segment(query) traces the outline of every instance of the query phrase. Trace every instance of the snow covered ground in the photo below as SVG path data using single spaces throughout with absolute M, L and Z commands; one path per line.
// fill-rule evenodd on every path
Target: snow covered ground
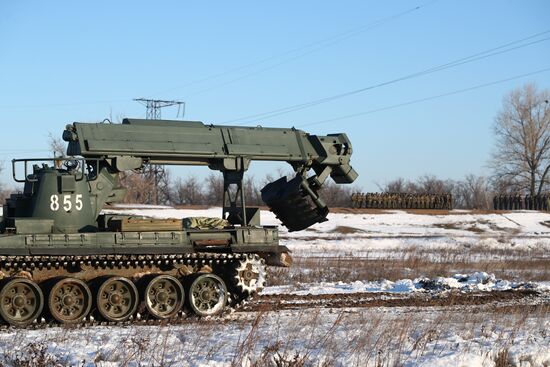
M 308 237 L 312 232 L 327 233 L 339 233 L 336 229 L 344 227 L 357 230 L 353 233 L 364 238 L 406 236 L 456 236 L 460 237 L 515 236 L 550 236 L 550 213 L 530 211 L 507 212 L 503 214 L 476 214 L 463 210 L 453 210 L 450 214 L 434 215 L 411 214 L 405 211 L 395 210 L 389 210 L 374 214 L 336 213 L 329 213 L 328 221 L 316 224 L 304 231 L 291 233 L 293 239 Z M 121 213 L 138 216 L 142 215 L 160 218 L 179 218 L 195 216 L 219 217 L 222 209 L 216 207 L 205 209 L 175 209 L 168 207 L 129 207 L 125 204 L 119 208 L 104 211 L 108 213 Z M 281 225 L 272 212 L 261 210 L 262 225 Z M 280 229 L 283 236 L 289 233 L 282 226 Z
M 248 314 L 236 313 L 226 316 L 221 320 L 192 320 L 180 325 L 115 327 L 105 326 L 76 329 L 55 328 L 29 331 L 13 330 L 0 334 L 4 363 L 28 359 L 28 349 L 33 348 L 43 353 L 42 359 L 62 365 L 85 366 L 319 366 L 495 366 L 498 361 L 514 366 L 547 366 L 550 361 L 549 337 L 550 320 L 538 314 L 527 315 L 523 313 L 501 314 L 472 308 L 470 312 L 454 307 L 408 308 L 382 308 L 351 308 L 334 310 L 319 308 Z
M 378 279 L 356 277 L 352 271 L 347 279 L 331 282 L 316 279 L 314 269 L 309 269 L 313 281 L 280 283 L 266 288 L 263 293 L 264 298 L 296 297 L 296 309 L 242 309 L 214 319 L 186 319 L 182 323 L 159 326 L 100 326 L 73 329 L 57 327 L 40 330 L 0 330 L 0 363 L 4 365 L 33 365 L 40 359 L 49 365 L 118 366 L 465 366 L 550 366 L 550 277 L 546 277 L 550 264 L 550 214 L 535 212 L 515 212 L 503 214 L 474 214 L 463 211 L 454 211 L 447 215 L 425 215 L 392 211 L 375 214 L 330 213 L 328 220 L 296 234 L 280 229 L 281 244 L 288 246 L 296 259 L 328 259 L 354 258 L 380 262 L 384 266 L 386 260 L 395 261 L 416 252 L 427 261 L 439 262 L 448 253 L 472 267 L 495 260 L 504 269 L 511 260 L 528 268 L 536 262 L 541 274 L 537 281 L 526 281 L 511 267 L 514 279 L 497 276 L 482 268 L 464 274 L 452 273 L 442 276 Z M 354 297 L 359 295 L 377 298 L 419 298 L 415 304 L 390 306 L 325 307 L 307 303 L 308 297 Z M 181 218 L 193 216 L 219 217 L 221 208 L 193 210 L 158 207 L 153 208 L 125 207 L 105 212 L 164 218 Z M 514 296 L 505 301 L 493 300 L 476 302 L 483 294 L 501 294 Z M 262 224 L 280 225 L 270 212 L 262 212 Z M 472 295 L 468 304 L 452 301 L 462 295 Z M 433 298 L 441 300 L 436 304 L 422 301 Z
M 503 214 L 472 214 L 467 211 L 455 210 L 447 215 L 433 215 L 411 214 L 404 211 L 395 210 L 372 214 L 329 213 L 328 221 L 316 224 L 303 231 L 289 233 L 270 211 L 261 211 L 261 220 L 263 225 L 277 225 L 280 229 L 281 244 L 285 245 L 297 256 L 315 257 L 340 256 L 371 257 L 401 256 L 400 250 L 415 249 L 419 247 L 424 250 L 439 249 L 455 249 L 462 250 L 491 248 L 501 250 L 548 252 L 550 248 L 550 213 L 532 211 L 510 212 Z M 107 213 L 118 213 L 139 216 L 151 216 L 159 218 L 181 218 L 193 216 L 220 217 L 222 208 L 212 208 L 200 210 L 180 209 L 155 209 L 123 208 L 116 210 L 106 210 Z

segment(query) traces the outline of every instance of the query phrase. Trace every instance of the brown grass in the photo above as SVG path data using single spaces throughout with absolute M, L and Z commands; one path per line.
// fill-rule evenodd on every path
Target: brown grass
M 445 229 L 450 230 L 466 230 L 475 233 L 480 234 L 486 232 L 485 230 L 474 225 L 470 225 L 466 227 L 463 226 L 464 223 L 461 223 L 451 222 L 449 223 L 437 223 L 433 224 L 433 227 Z
M 279 312 L 242 314 L 239 318 L 192 321 L 178 325 L 142 327 L 114 327 L 103 330 L 104 334 L 93 334 L 99 328 L 66 330 L 61 328 L 36 333 L 20 330 L 10 332 L 10 339 L 2 341 L 4 347 L 0 354 L 0 365 L 19 366 L 47 366 L 68 365 L 71 360 L 65 353 L 72 353 L 74 342 L 86 341 L 88 361 L 84 364 L 107 362 L 121 366 L 138 366 L 142 365 L 171 366 L 202 364 L 215 358 L 220 364 L 235 366 L 262 366 L 289 367 L 346 365 L 351 367 L 369 365 L 384 367 L 410 365 L 428 355 L 434 356 L 460 352 L 482 353 L 490 364 L 508 367 L 510 351 L 519 336 L 525 340 L 526 334 L 540 341 L 547 337 L 543 325 L 549 316 L 548 309 L 539 308 L 536 312 L 526 307 L 509 308 L 505 313 L 493 312 L 490 306 L 475 306 L 469 309 L 449 307 L 418 310 L 404 309 L 387 312 L 378 309 L 346 310 L 330 310 L 312 307 L 291 313 Z M 448 335 L 457 335 L 455 342 L 449 343 Z M 36 339 L 29 343 L 30 334 Z
M 495 359 L 495 367 L 511 367 L 512 365 L 509 361 L 509 354 L 508 349 L 503 349 L 498 352 L 497 353 Z
M 366 232 L 362 230 L 357 228 L 346 226 L 336 226 L 332 231 L 332 232 L 342 234 L 348 234 L 359 233 Z
M 4 353 L 4 359 L 7 365 L 17 367 L 61 367 L 64 365 L 56 355 L 48 352 L 48 346 L 44 343 L 30 342 L 26 346 L 20 350 L 6 350 Z M 5 366 L 1 362 L 0 366 Z
M 376 259 L 349 257 L 320 258 L 300 257 L 294 257 L 294 262 L 292 268 L 270 268 L 269 285 L 280 285 L 300 283 L 313 283 L 322 281 L 333 282 L 341 281 L 345 282 L 387 279 L 396 280 L 407 278 L 451 276 L 457 273 L 469 273 L 477 271 L 482 271 L 495 274 L 497 278 L 516 281 L 541 281 L 550 279 L 550 259 L 545 257 L 536 258 L 530 257 L 505 258 L 501 260 L 492 260 L 489 252 L 483 256 L 470 258 L 458 250 L 440 254 L 436 261 L 432 260 L 429 253 L 409 251 L 403 253 L 400 258 L 384 259 Z

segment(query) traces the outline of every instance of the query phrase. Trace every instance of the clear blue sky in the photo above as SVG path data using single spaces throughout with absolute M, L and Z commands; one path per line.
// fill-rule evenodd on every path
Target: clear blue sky
M 0 2 L 0 111 L 3 129 L 0 156 L 6 168 L 0 179 L 5 183 L 10 182 L 10 158 L 48 155 L 48 133 L 59 135 L 66 124 L 75 121 L 99 121 L 107 117 L 144 117 L 144 107 L 131 100 L 137 97 L 154 97 L 185 100 L 187 104 L 186 119 L 219 123 L 331 96 L 388 81 L 452 61 L 542 32 L 550 30 L 550 1 L 481 1 L 477 0 L 401 1 L 222 1 L 200 2 L 166 1 L 145 2 L 135 1 L 6 1 Z M 369 114 L 303 127 L 308 132 L 319 134 L 347 132 L 354 146 L 353 165 L 360 174 L 358 185 L 367 190 L 396 177 L 414 178 L 427 173 L 446 178 L 458 179 L 469 173 L 487 175 L 486 165 L 493 145 L 491 127 L 505 93 L 527 82 L 536 82 L 541 89 L 550 87 L 550 71 L 450 96 Z M 550 67 L 550 39 L 533 45 L 353 95 L 268 119 L 250 119 L 244 121 L 267 126 L 297 126 L 408 102 L 503 79 Z M 250 171 L 260 177 L 274 167 L 267 165 Z M 176 109 L 164 109 L 163 118 L 176 118 Z M 547 32 L 532 42 L 550 36 Z

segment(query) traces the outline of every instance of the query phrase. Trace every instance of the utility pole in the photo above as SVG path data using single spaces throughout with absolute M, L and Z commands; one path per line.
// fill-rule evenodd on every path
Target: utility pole
M 177 117 L 179 117 L 181 111 L 182 118 L 185 113 L 185 102 L 173 100 L 163 100 L 140 98 L 134 99 L 134 100 L 146 106 L 146 119 L 158 120 L 161 119 L 161 109 L 166 107 L 177 106 L 178 110 Z M 154 176 L 154 204 L 159 205 L 159 188 L 160 178 L 166 176 L 166 172 L 164 166 L 158 165 L 149 165 L 149 169 L 145 172 L 149 177 Z

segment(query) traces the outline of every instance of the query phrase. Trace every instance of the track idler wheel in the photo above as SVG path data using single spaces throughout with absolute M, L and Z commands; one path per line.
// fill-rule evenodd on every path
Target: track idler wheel
M 150 280 L 145 290 L 144 297 L 144 301 L 147 309 L 150 315 L 158 319 L 164 319 L 173 317 L 179 312 L 183 305 L 185 299 L 184 296 L 185 295 L 183 287 L 179 280 L 169 275 L 159 275 Z
M 196 277 L 189 287 L 188 296 L 188 300 L 189 306 L 194 313 L 199 316 L 212 316 L 220 314 L 224 309 L 227 303 L 228 294 L 226 286 L 224 282 L 221 278 L 214 274 L 206 273 Z
M 39 286 L 30 279 L 16 277 L 7 279 L 2 282 L 0 294 L 0 315 L 9 325 L 22 327 L 26 326 L 35 321 L 42 311 L 44 303 L 44 296 Z
M 54 319 L 63 324 L 73 324 L 78 323 L 86 317 L 90 311 L 92 306 L 92 294 L 89 287 L 84 281 L 74 278 L 63 278 L 55 283 L 49 291 L 48 302 L 49 313 Z
M 287 182 L 286 177 L 283 177 L 267 185 L 261 190 L 262 200 L 268 205 L 270 209 L 285 226 L 291 231 L 298 231 L 307 228 L 316 223 L 326 221 L 326 217 L 328 213 L 328 208 L 319 198 L 314 191 L 310 188 L 307 180 L 298 176 Z
M 109 321 L 120 322 L 129 319 L 137 309 L 139 296 L 137 288 L 131 280 L 123 277 L 108 277 L 102 282 L 97 291 L 96 300 L 97 311 L 99 312 L 100 316 Z

